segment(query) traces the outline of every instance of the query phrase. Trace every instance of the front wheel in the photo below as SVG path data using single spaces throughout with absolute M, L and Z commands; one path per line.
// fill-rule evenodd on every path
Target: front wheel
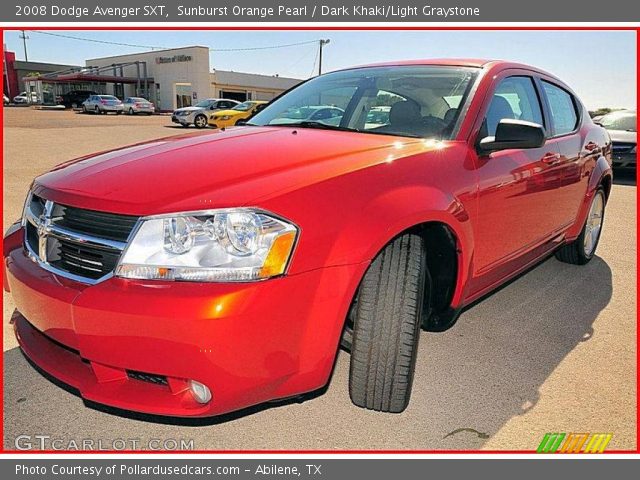
M 134 115 L 134 111 L 133 108 L 129 108 L 128 114 L 130 115 Z
M 208 123 L 207 118 L 205 115 L 199 115 L 195 117 L 194 122 L 195 127 L 200 129 L 206 127 Z
M 556 252 L 556 258 L 562 262 L 579 265 L 583 265 L 589 262 L 593 258 L 600 239 L 603 224 L 606 200 L 604 190 L 601 186 L 595 193 L 591 203 L 588 215 L 582 230 L 578 238 L 574 241 L 564 246 Z
M 350 397 L 355 405 L 372 410 L 398 413 L 403 411 L 409 403 L 415 366 L 422 310 L 424 305 L 425 292 L 430 286 L 423 238 L 412 233 L 397 238 L 384 249 L 373 261 L 363 279 L 358 291 L 353 318 L 353 335 L 351 349 L 349 388 Z

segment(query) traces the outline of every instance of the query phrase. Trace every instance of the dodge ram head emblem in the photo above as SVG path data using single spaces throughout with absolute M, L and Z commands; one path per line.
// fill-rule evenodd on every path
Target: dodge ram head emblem
M 49 232 L 52 221 L 51 216 L 53 208 L 53 202 L 49 201 L 46 201 L 43 214 L 38 217 L 37 233 L 38 235 L 38 255 L 41 261 L 47 263 L 47 236 Z

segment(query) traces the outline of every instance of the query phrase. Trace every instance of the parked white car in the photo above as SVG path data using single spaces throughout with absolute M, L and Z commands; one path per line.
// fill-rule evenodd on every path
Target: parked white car
M 34 92 L 28 93 L 26 91 L 22 92 L 13 98 L 13 102 L 16 104 L 37 103 L 38 103 L 39 99 L 37 94 Z
M 117 97 L 110 95 L 91 95 L 87 100 L 83 102 L 82 107 L 84 113 L 88 113 L 90 112 L 98 114 L 105 114 L 111 112 L 118 114 L 121 114 L 124 110 L 123 104 Z
M 215 111 L 230 109 L 241 103 L 235 100 L 211 98 L 202 101 L 193 106 L 181 108 L 174 111 L 172 115 L 172 122 L 177 123 L 185 127 L 193 125 L 197 128 L 204 128 L 208 125 L 209 121 Z
M 149 115 L 155 113 L 155 108 L 154 104 L 147 100 L 141 97 L 127 97 L 123 103 L 124 112 L 131 115 L 142 113 L 149 114 Z

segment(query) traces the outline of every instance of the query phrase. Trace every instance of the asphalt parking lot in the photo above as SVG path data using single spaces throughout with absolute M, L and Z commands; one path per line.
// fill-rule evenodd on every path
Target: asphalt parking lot
M 4 448 L 16 449 L 16 437 L 30 435 L 37 449 L 36 434 L 59 440 L 58 446 L 80 445 L 87 439 L 110 448 L 114 439 L 122 439 L 118 446 L 147 448 L 149 440 L 185 440 L 198 450 L 314 449 L 389 449 L 434 450 L 445 449 L 534 450 L 546 432 L 613 432 L 609 450 L 632 450 L 636 448 L 636 327 L 636 180 L 629 175 L 619 178 L 613 188 L 597 258 L 585 267 L 570 266 L 551 259 L 463 314 L 455 327 L 444 333 L 422 333 L 413 395 L 409 408 L 398 416 L 362 410 L 350 404 L 347 387 L 349 356 L 341 351 L 328 390 L 303 402 L 275 405 L 199 422 L 160 422 L 133 415 L 127 416 L 86 406 L 82 399 L 52 383 L 31 367 L 18 349 L 9 321 L 14 308 L 10 295 L 4 293 Z M 5 230 L 19 215 L 31 178 L 58 163 L 91 152 L 168 135 L 185 134 L 185 129 L 172 126 L 168 116 L 137 117 L 80 115 L 75 113 L 9 108 L 4 111 L 4 188 L 3 223 Z

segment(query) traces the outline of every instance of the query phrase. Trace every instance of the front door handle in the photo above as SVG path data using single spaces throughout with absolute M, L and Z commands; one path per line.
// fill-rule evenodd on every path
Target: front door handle
M 551 165 L 555 164 L 559 162 L 561 158 L 560 154 L 558 153 L 549 152 L 544 155 L 541 160 L 543 163 Z

